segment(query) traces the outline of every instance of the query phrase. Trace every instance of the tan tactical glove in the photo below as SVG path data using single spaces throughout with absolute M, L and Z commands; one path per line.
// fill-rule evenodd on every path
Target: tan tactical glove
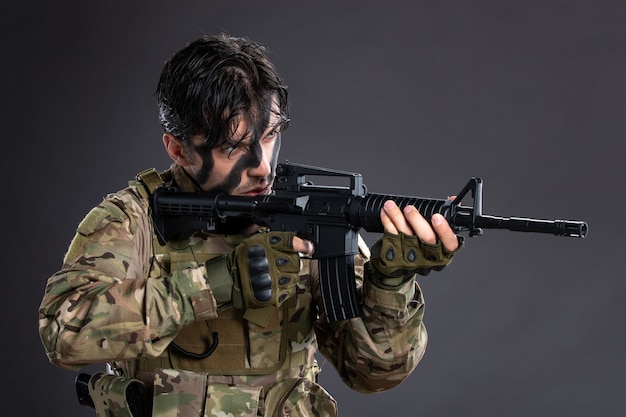
M 218 303 L 228 302 L 228 292 L 232 289 L 230 296 L 235 307 L 240 308 L 258 308 L 270 306 L 279 306 L 287 299 L 295 294 L 295 287 L 299 277 L 300 267 L 300 261 L 298 253 L 294 251 L 293 244 L 294 232 L 269 232 L 256 234 L 244 240 L 232 253 L 206 261 L 207 279 L 212 288 Z M 223 277 L 226 272 L 231 278 L 225 281 Z
M 463 247 L 463 238 L 459 236 L 459 247 L 453 252 L 447 251 L 438 240 L 435 244 L 425 243 L 416 236 L 403 234 L 393 234 L 387 232 L 372 246 L 371 252 L 369 276 L 375 283 L 384 288 L 391 288 L 399 286 L 414 276 L 414 274 L 427 275 L 433 270 L 440 271 L 451 262 L 454 254 Z

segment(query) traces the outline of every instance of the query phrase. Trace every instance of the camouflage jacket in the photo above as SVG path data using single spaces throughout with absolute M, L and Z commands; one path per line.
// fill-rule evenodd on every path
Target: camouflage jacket
M 49 278 L 39 312 L 40 336 L 50 361 L 66 369 L 77 370 L 92 363 L 110 363 L 126 376 L 142 380 L 153 390 L 155 407 L 169 407 L 158 396 L 171 381 L 204 378 L 207 398 L 219 398 L 213 391 L 236 385 L 258 402 L 258 409 L 248 415 L 263 415 L 264 403 L 276 401 L 267 397 L 277 386 L 281 387 L 279 397 L 291 401 L 285 392 L 297 392 L 331 398 L 315 381 L 316 367 L 314 356 L 317 350 L 332 363 L 344 382 L 353 389 L 362 392 L 384 391 L 398 385 L 410 374 L 424 354 L 427 336 L 423 321 L 424 304 L 419 285 L 411 281 L 394 291 L 378 288 L 367 279 L 367 251 L 355 259 L 359 291 L 362 301 L 362 317 L 331 324 L 324 319 L 320 299 L 316 261 L 304 260 L 296 296 L 277 311 L 271 310 L 253 314 L 217 304 L 206 278 L 205 259 L 231 251 L 244 236 L 225 236 L 198 232 L 184 242 L 169 242 L 166 251 L 156 243 L 149 214 L 149 199 L 135 180 L 127 188 L 109 195 L 82 220 L 64 258 L 62 268 Z M 171 344 L 193 351 L 201 338 L 217 335 L 221 337 L 212 363 L 212 355 L 198 362 L 173 352 Z M 181 190 L 190 191 L 195 188 L 177 165 L 169 169 Z M 217 412 L 220 406 L 207 400 L 206 406 Z

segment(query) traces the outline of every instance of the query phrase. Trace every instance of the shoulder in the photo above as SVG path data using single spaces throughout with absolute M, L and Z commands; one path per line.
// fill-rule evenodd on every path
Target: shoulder
M 149 201 L 140 198 L 132 189 L 128 188 L 117 192 L 109 194 L 96 206 L 90 210 L 80 223 L 78 227 L 78 232 L 84 235 L 90 235 L 99 230 L 111 224 L 116 224 L 120 226 L 125 225 L 133 234 L 137 227 L 137 219 L 148 215 Z

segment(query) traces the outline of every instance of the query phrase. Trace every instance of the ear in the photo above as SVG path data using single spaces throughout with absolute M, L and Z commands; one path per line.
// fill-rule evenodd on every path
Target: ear
M 177 164 L 181 166 L 188 166 L 191 162 L 183 145 L 181 141 L 169 133 L 164 133 L 163 138 L 163 143 L 168 154 L 173 161 Z

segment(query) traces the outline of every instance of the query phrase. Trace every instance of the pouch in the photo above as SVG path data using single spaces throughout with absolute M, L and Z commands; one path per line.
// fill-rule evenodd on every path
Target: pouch
M 337 407 L 336 400 L 322 387 L 318 384 L 306 378 L 295 378 L 282 381 L 270 388 L 265 398 L 265 416 L 290 417 L 310 417 L 314 416 L 337 417 Z
M 89 393 L 93 402 L 97 417 L 107 417 L 111 416 L 122 417 L 147 417 L 149 408 L 146 401 L 146 387 L 140 380 L 117 376 L 102 372 L 99 372 L 92 375 L 89 381 Z
M 154 386 L 153 417 L 203 417 L 216 415 L 236 417 L 256 417 L 261 393 L 264 388 L 232 384 L 227 384 L 211 382 L 207 384 L 208 374 L 204 372 L 198 372 L 170 369 L 156 369 Z

